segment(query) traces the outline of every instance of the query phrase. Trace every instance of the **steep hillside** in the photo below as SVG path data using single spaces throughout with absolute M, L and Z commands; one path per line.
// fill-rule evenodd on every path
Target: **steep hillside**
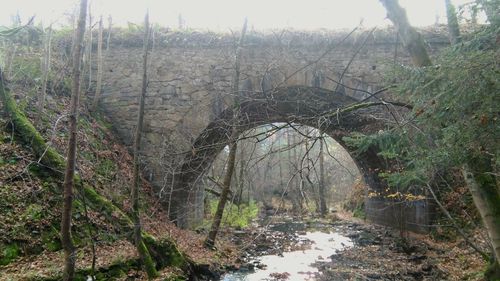
M 47 147 L 41 152 L 37 137 L 26 136 L 25 128 L 19 127 L 19 121 L 6 105 L 9 101 L 3 97 L 0 137 L 0 248 L 0 280 L 56 280 L 61 273 L 62 256 L 59 236 L 62 201 L 61 172 L 48 165 L 46 159 L 52 152 L 64 155 L 67 134 L 66 119 L 69 100 L 66 95 L 48 95 L 46 109 L 36 128 L 41 133 Z M 125 277 L 131 280 L 144 277 L 138 266 L 135 248 L 129 241 L 130 230 L 126 225 L 129 221 L 125 214 L 130 211 L 129 192 L 132 174 L 131 157 L 125 147 L 116 140 L 110 129 L 111 125 L 98 113 L 89 113 L 83 105 L 79 119 L 77 170 L 82 181 L 77 187 L 73 215 L 73 237 L 78 250 L 77 266 L 80 278 L 91 274 L 93 244 L 95 248 L 97 275 L 100 279 Z M 156 254 L 161 257 L 157 261 L 157 267 L 166 267 L 161 278 L 194 273 L 192 267 L 212 261 L 228 262 L 215 258 L 216 253 L 207 251 L 203 248 L 201 236 L 177 229 L 169 222 L 159 206 L 150 185 L 146 181 L 142 188 L 142 220 L 145 231 L 156 238 L 149 237 L 150 244 L 158 246 Z M 25 112 L 26 118 L 23 122 L 37 123 L 36 98 L 26 86 L 12 83 L 9 90 L 1 93 L 13 97 L 20 113 Z M 190 256 L 179 254 L 176 249 L 189 250 Z

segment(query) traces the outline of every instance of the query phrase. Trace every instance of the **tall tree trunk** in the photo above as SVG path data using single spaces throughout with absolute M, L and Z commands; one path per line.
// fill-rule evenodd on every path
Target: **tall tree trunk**
M 497 181 L 492 168 L 492 159 L 485 155 L 471 159 L 468 164 L 463 167 L 463 176 L 470 191 L 475 205 L 479 212 L 489 237 L 493 251 L 494 259 L 491 266 L 490 275 L 491 280 L 498 280 L 500 277 L 500 191 L 497 185 Z
M 95 94 L 92 109 L 96 110 L 98 106 L 101 93 L 102 84 L 103 68 L 103 56 L 102 52 L 103 38 L 103 23 L 102 14 L 99 21 L 98 41 L 97 52 L 97 75 L 96 90 Z
M 451 2 L 451 0 L 445 0 L 446 9 L 447 15 L 447 22 L 450 40 L 451 44 L 456 44 L 460 42 L 461 40 L 459 25 L 457 16 L 456 11 L 454 6 Z
M 43 74 L 42 89 L 39 97 L 38 104 L 38 113 L 36 123 L 39 123 L 42 117 L 42 113 L 44 108 L 45 102 L 45 98 L 47 90 L 47 86 L 50 69 L 51 57 L 51 49 L 52 25 L 49 25 L 48 32 L 45 37 L 43 67 Z
M 111 15 L 109 15 L 108 20 L 108 31 L 106 45 L 106 52 L 108 52 L 109 51 L 110 41 L 112 29 L 112 19 Z
M 245 165 L 246 165 L 245 156 L 244 146 L 240 146 L 239 161 L 239 166 L 238 185 L 238 189 L 235 202 L 238 206 L 238 210 L 240 210 L 240 206 L 243 202 L 243 193 L 244 185 Z
M 230 146 L 226 173 L 224 177 L 223 184 L 223 189 L 221 193 L 210 231 L 206 240 L 205 241 L 205 245 L 210 248 L 213 248 L 220 226 L 225 206 L 227 202 L 231 184 L 232 176 L 234 172 L 235 163 L 237 146 L 237 141 L 233 140 Z
M 13 63 L 16 56 L 18 46 L 16 44 L 12 43 L 12 45 L 7 48 L 6 56 L 5 69 L 3 76 L 8 79 L 11 78 L 12 66 Z
M 320 176 L 319 185 L 320 213 L 321 217 L 325 217 L 327 213 L 326 194 L 325 189 L 325 180 L 324 159 L 324 141 L 323 136 L 324 136 L 323 132 L 320 132 L 320 145 L 319 160 Z
M 283 153 L 277 153 L 278 155 L 278 159 L 279 177 L 279 184 L 280 190 L 282 190 L 284 186 L 283 175 L 283 169 L 282 165 L 283 161 L 281 160 L 282 156 L 280 155 Z M 272 153 L 271 156 L 273 155 Z M 271 148 L 272 150 L 272 147 Z
M 266 183 L 271 182 L 273 178 L 269 179 L 269 175 L 273 170 L 273 161 L 276 154 L 280 158 L 279 153 L 271 153 L 269 157 L 267 157 L 265 165 L 263 169 L 262 177 L 260 175 L 256 178 L 260 179 L 260 188 L 259 197 L 263 203 L 266 209 L 273 207 L 273 200 L 272 202 L 273 194 L 273 188 L 267 188 Z M 274 141 L 270 146 L 269 151 L 273 151 Z M 281 162 L 279 158 L 278 160 L 280 171 L 281 176 Z M 280 184 L 280 189 L 282 190 L 284 185 L 282 181 Z M 260 171 L 259 167 L 257 171 Z
M 289 127 L 286 131 L 287 140 L 287 144 L 288 150 L 287 148 L 288 168 L 288 179 L 287 184 L 290 186 L 287 186 L 288 192 L 289 197 L 292 204 L 292 212 L 298 212 L 299 208 L 298 198 L 296 192 L 297 187 L 296 183 L 296 179 L 293 178 L 295 170 L 292 164 L 296 159 L 295 160 L 296 155 L 295 151 L 296 147 L 293 148 L 294 152 L 294 155 L 292 159 L 292 152 L 290 147 L 292 143 L 290 133 L 290 129 Z
M 432 64 L 425 47 L 424 41 L 422 37 L 409 23 L 407 17 L 406 12 L 399 4 L 397 0 L 379 0 L 384 6 L 387 12 L 388 17 L 392 22 L 396 28 L 415 65 L 420 67 L 423 66 L 429 66 Z
M 139 170 L 140 162 L 140 151 L 143 125 L 145 101 L 147 88 L 147 67 L 149 47 L 149 33 L 150 29 L 149 22 L 149 13 L 147 12 L 145 17 L 144 28 L 143 59 L 143 69 L 141 94 L 139 98 L 139 107 L 137 123 L 134 141 L 133 178 L 133 185 L 131 194 L 132 208 L 132 218 L 134 222 L 134 228 L 133 233 L 135 245 L 142 263 L 147 273 L 149 279 L 152 279 L 158 275 L 154 264 L 148 250 L 145 246 L 142 237 L 142 230 L 140 218 L 139 203 L 139 192 L 141 184 L 140 169 Z
M 290 148 L 291 142 L 289 130 L 289 128 L 284 132 L 286 133 L 287 153 L 287 161 L 288 177 L 286 189 L 287 189 L 287 194 L 292 204 L 292 210 L 296 210 L 296 206 L 295 199 L 293 195 L 293 188 L 291 188 L 293 174 L 292 169 L 291 162 L 292 164 L 292 153 Z
M 76 143 L 77 133 L 78 107 L 79 103 L 80 77 L 80 70 L 82 43 L 85 30 L 85 25 L 87 4 L 87 0 L 81 0 L 80 7 L 80 12 L 72 50 L 72 91 L 70 107 L 69 126 L 69 135 L 66 167 L 63 188 L 63 206 L 61 226 L 61 241 L 64 252 L 64 265 L 63 280 L 68 281 L 73 280 L 74 276 L 76 259 L 74 247 L 71 235 L 71 220 L 73 196 L 74 177 L 76 161 L 77 141 Z
M 210 248 L 214 247 L 215 240 L 220 227 L 221 222 L 224 209 L 229 195 L 232 177 L 234 170 L 236 161 L 237 139 L 237 131 L 236 127 L 239 113 L 238 112 L 238 108 L 240 100 L 239 84 L 240 76 L 240 61 L 243 41 L 246 33 L 247 25 L 247 20 L 245 19 L 238 45 L 236 46 L 235 63 L 235 72 L 233 78 L 232 92 L 236 96 L 235 101 L 232 132 L 231 133 L 229 145 L 230 150 L 228 157 L 227 169 L 223 183 L 223 187 L 214 218 L 211 229 L 205 242 L 205 245 Z
M 87 53 L 87 59 L 88 75 L 88 79 L 87 90 L 89 90 L 91 86 L 92 80 L 92 49 L 93 45 L 92 41 L 93 41 L 92 23 L 91 6 L 92 2 L 91 1 L 88 8 L 89 10 L 89 14 L 88 18 L 89 18 L 88 28 L 88 32 Z
M 300 172 L 300 168 L 297 163 L 300 163 L 299 155 L 300 154 L 296 151 L 303 146 L 299 145 L 298 145 L 294 147 L 292 160 L 289 164 L 293 167 L 294 183 L 293 187 L 294 187 L 296 198 L 295 196 L 297 206 L 296 213 L 301 214 L 302 214 L 303 210 L 303 196 L 302 191 L 301 180 L 299 176 Z M 292 134 L 292 141 L 294 145 L 299 142 L 297 140 L 297 135 L 294 131 L 294 134 Z M 296 165 L 292 164 L 296 163 Z

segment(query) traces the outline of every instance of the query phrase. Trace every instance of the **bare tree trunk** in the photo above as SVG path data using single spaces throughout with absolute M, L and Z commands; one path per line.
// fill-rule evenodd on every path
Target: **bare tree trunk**
M 294 149 L 294 155 L 292 159 L 292 152 L 290 148 L 290 147 L 292 143 L 290 133 L 290 129 L 286 130 L 287 144 L 288 150 L 287 148 L 288 168 L 288 175 L 289 179 L 287 184 L 292 186 L 288 186 L 288 194 L 292 204 L 292 211 L 297 213 L 300 208 L 299 209 L 299 205 L 296 192 L 296 181 L 297 180 L 293 179 L 294 175 L 294 171 L 292 163 L 297 159 L 295 159 L 296 155 L 295 150 L 296 149 L 294 146 L 293 151 Z
M 108 30 L 106 46 L 106 52 L 108 52 L 109 51 L 110 41 L 112 29 L 112 19 L 111 15 L 109 15 L 108 20 Z
M 492 159 L 487 156 L 482 156 L 471 160 L 463 169 L 463 175 L 467 185 L 472 195 L 473 201 L 481 216 L 483 224 L 485 227 L 488 234 L 493 251 L 494 259 L 492 263 L 490 274 L 492 274 L 492 280 L 498 280 L 494 278 L 500 278 L 500 191 L 497 185 L 497 181 L 494 175 L 492 167 Z
M 15 44 L 13 42 L 11 47 L 7 48 L 6 57 L 5 67 L 4 76 L 5 78 L 9 79 L 11 78 L 12 66 L 14 59 L 16 56 L 17 48 L 19 47 Z
M 239 163 L 238 187 L 238 189 L 235 202 L 238 206 L 239 211 L 240 210 L 240 206 L 243 202 L 243 193 L 244 185 L 245 165 L 246 165 L 245 156 L 244 146 L 240 146 Z
M 100 18 L 99 25 L 98 40 L 97 53 L 98 51 L 97 58 L 97 75 L 96 90 L 93 105 L 91 109 L 96 110 L 98 106 L 101 93 L 102 84 L 103 68 L 103 56 L 102 52 L 103 38 L 103 24 L 102 15 Z
M 206 240 L 205 241 L 205 245 L 210 248 L 214 247 L 215 240 L 220 227 L 225 206 L 227 202 L 228 197 L 230 190 L 232 176 L 234 171 L 236 155 L 237 143 L 234 139 L 230 145 L 230 149 L 228 158 L 227 169 L 226 173 L 224 177 L 223 185 L 223 189 L 220 196 L 213 222 L 212 223 L 211 229 Z
M 310 187 L 310 193 L 312 195 L 315 205 L 317 212 L 319 209 L 317 203 L 316 205 L 316 200 L 317 196 L 316 195 L 314 186 L 309 184 L 310 175 L 311 171 L 311 165 L 314 166 L 314 160 L 310 158 L 310 153 L 315 144 L 315 142 L 309 147 L 309 140 L 305 139 L 304 143 L 305 147 L 305 151 L 304 155 L 300 161 L 299 171 L 300 179 L 300 187 L 301 197 L 304 204 L 305 202 L 305 209 L 308 213 L 310 209 L 309 202 L 309 198 L 307 190 L 308 183 Z
M 266 184 L 269 180 L 269 175 L 273 168 L 273 161 L 276 154 L 280 159 L 280 155 L 276 153 L 272 153 L 267 159 L 266 163 L 264 167 L 263 175 L 258 177 L 261 181 L 260 182 L 260 191 L 259 196 L 264 205 L 266 209 L 273 207 L 272 203 L 273 193 L 270 188 L 266 188 Z M 282 160 L 278 159 L 279 166 L 280 176 L 282 171 L 281 164 Z M 280 183 L 280 189 L 283 189 L 284 185 L 283 180 Z M 272 143 L 270 149 L 272 152 L 275 143 Z M 260 171 L 260 169 L 257 170 Z
M 80 7 L 80 12 L 72 50 L 72 90 L 69 121 L 69 134 L 67 158 L 63 188 L 63 208 L 61 224 L 61 241 L 64 252 L 64 258 L 65 262 L 63 276 L 63 280 L 68 281 L 73 280 L 74 276 L 76 259 L 74 247 L 71 235 L 71 220 L 73 197 L 74 175 L 75 171 L 77 143 L 76 141 L 77 135 L 77 126 L 80 84 L 80 71 L 81 53 L 83 37 L 85 30 L 85 25 L 87 4 L 87 0 L 81 0 Z
M 298 166 L 298 164 L 294 165 L 293 163 L 300 163 L 299 155 L 298 155 L 297 151 L 301 146 L 298 145 L 293 148 L 292 153 L 293 151 L 292 161 L 290 161 L 290 165 L 294 168 L 292 174 L 294 177 L 293 186 L 295 193 L 296 204 L 297 208 L 296 210 L 297 214 L 302 214 L 303 210 L 304 197 L 303 197 L 300 177 L 297 175 L 300 173 L 300 169 Z M 299 142 L 297 142 L 297 140 L 295 132 L 292 135 L 292 141 L 294 145 Z
M 134 177 L 131 195 L 132 207 L 132 218 L 134 221 L 134 228 L 133 233 L 135 245 L 142 263 L 150 280 L 158 275 L 154 264 L 147 248 L 146 248 L 142 239 L 142 235 L 139 206 L 139 191 L 141 184 L 140 172 L 139 168 L 140 164 L 140 150 L 143 126 L 145 101 L 147 88 L 147 67 L 149 47 L 149 33 L 150 29 L 149 22 L 149 13 L 146 13 L 144 25 L 143 65 L 142 86 L 141 91 L 137 124 L 134 142 L 133 179 Z
M 301 164 L 301 177 L 303 182 L 304 180 L 304 185 L 307 183 L 310 187 L 311 192 L 312 196 L 315 206 L 316 213 L 320 213 L 321 207 L 320 207 L 319 184 L 317 189 L 313 182 L 310 180 L 311 170 L 316 171 L 315 163 L 313 159 L 310 158 L 310 153 L 313 148 L 315 144 L 315 140 L 309 148 L 309 142 L 306 138 L 305 143 L 305 152 L 302 162 L 307 164 Z
M 451 0 L 445 0 L 446 9 L 447 13 L 447 22 L 450 40 L 450 41 L 452 45 L 459 43 L 461 40 L 459 25 L 457 16 L 456 11 L 454 6 L 451 2 Z
M 82 200 L 83 209 L 84 209 L 85 222 L 87 226 L 87 230 L 89 235 L 91 245 L 92 259 L 90 275 L 91 280 L 94 281 L 96 280 L 95 272 L 96 266 L 96 260 L 97 260 L 95 243 L 97 238 L 94 233 L 90 218 L 89 217 L 87 205 L 86 197 L 83 185 L 80 183 L 82 183 L 80 180 L 79 189 Z
M 91 3 L 88 8 L 89 10 L 89 22 L 88 26 L 89 34 L 88 32 L 87 53 L 87 57 L 88 75 L 88 79 L 87 90 L 89 90 L 91 86 L 92 78 L 92 45 L 93 47 L 92 40 L 93 42 L 92 22 L 91 7 Z
M 51 24 L 48 29 L 49 29 L 46 35 L 45 40 L 44 52 L 43 67 L 43 74 L 42 89 L 39 97 L 38 104 L 38 114 L 36 119 L 36 123 L 40 122 L 45 103 L 45 98 L 47 90 L 47 86 L 50 69 L 51 57 L 51 46 L 52 28 Z
M 415 65 L 420 67 L 425 66 L 429 66 L 432 64 L 427 52 L 425 46 L 422 36 L 409 24 L 407 17 L 406 12 L 399 4 L 397 0 L 379 0 L 384 6 L 387 12 L 389 18 L 392 22 L 396 28 Z
M 214 247 L 215 240 L 220 227 L 223 213 L 230 189 L 232 177 L 235 168 L 237 144 L 237 131 L 235 127 L 238 119 L 238 112 L 237 108 L 241 99 L 240 99 L 239 95 L 240 61 L 243 41 L 246 33 L 247 25 L 247 20 L 245 19 L 240 38 L 237 47 L 235 57 L 235 72 L 232 83 L 233 83 L 232 88 L 233 92 L 236 96 L 235 101 L 235 106 L 233 120 L 234 124 L 233 125 L 229 143 L 230 149 L 228 157 L 227 169 L 223 183 L 223 187 L 214 218 L 211 229 L 205 242 L 205 245 L 210 248 Z
M 323 136 L 324 136 L 323 132 L 320 132 L 320 143 L 319 162 L 320 176 L 319 185 L 320 213 L 321 217 L 325 217 L 327 213 L 326 197 L 325 186 L 325 180 L 324 159 L 324 141 Z
M 279 177 L 280 189 L 283 189 L 284 185 L 283 176 L 283 170 L 282 163 L 283 161 L 281 159 L 281 153 L 279 154 L 278 155 L 279 160 L 278 158 Z

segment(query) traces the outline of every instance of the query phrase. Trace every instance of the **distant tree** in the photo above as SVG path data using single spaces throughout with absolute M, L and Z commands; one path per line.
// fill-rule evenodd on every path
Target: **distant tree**
M 178 29 L 180 29 L 181 30 L 186 28 L 186 24 L 185 20 L 182 15 L 183 14 L 178 14 Z
M 103 20 L 101 15 L 99 22 L 98 40 L 97 47 L 97 77 L 96 88 L 92 109 L 96 110 L 98 106 L 102 88 L 103 65 L 103 55 L 102 51 L 103 39 Z
M 86 55 L 86 60 L 85 60 L 87 71 L 88 76 L 88 80 L 86 89 L 89 90 L 92 84 L 92 58 L 93 36 L 93 21 L 92 23 L 93 18 L 91 12 L 91 7 L 92 3 L 90 1 L 88 8 L 88 31 L 87 36 L 88 36 L 87 40 Z
M 47 90 L 47 86 L 50 69 L 51 59 L 51 51 L 52 29 L 52 24 L 46 29 L 49 30 L 45 32 L 44 49 L 43 65 L 42 74 L 43 75 L 42 82 L 42 87 L 41 92 L 39 96 L 38 103 L 37 124 L 41 119 L 41 115 L 42 115 L 45 102 L 45 98 Z
M 231 186 L 231 182 L 236 162 L 237 140 L 237 133 L 236 124 L 233 124 L 229 145 L 229 153 L 226 173 L 224 177 L 223 186 L 220 196 L 217 208 L 212 224 L 211 229 L 205 242 L 205 245 L 210 248 L 214 247 L 215 240 L 220 227 L 225 206 L 227 201 Z M 240 74 L 240 62 L 243 42 L 247 27 L 247 20 L 245 19 L 239 41 L 236 47 L 235 64 L 235 71 L 232 83 L 232 92 L 236 95 L 235 100 L 235 105 L 234 121 L 238 120 L 238 114 L 236 110 L 238 104 L 241 100 L 239 96 L 240 94 L 239 88 Z
M 108 31 L 106 43 L 106 51 L 109 51 L 110 42 L 112 29 L 112 17 L 113 16 L 109 15 L 108 20 Z
M 459 25 L 455 7 L 454 6 L 451 2 L 451 0 L 445 0 L 446 9 L 447 15 L 447 22 L 450 40 L 451 44 L 456 44 L 460 42 L 461 40 Z
M 72 84 L 69 123 L 69 134 L 67 156 L 67 160 L 63 188 L 63 197 L 64 195 L 61 228 L 61 243 L 64 250 L 64 267 L 63 280 L 68 281 L 73 280 L 75 271 L 76 256 L 71 234 L 71 219 L 73 198 L 74 178 L 76 161 L 77 141 L 77 127 L 80 87 L 80 68 L 83 37 L 85 30 L 85 25 L 87 6 L 87 0 L 81 0 L 80 5 L 80 9 L 78 22 L 73 42 L 72 55 Z
M 326 201 L 326 186 L 325 177 L 324 156 L 324 147 L 326 144 L 324 139 L 323 138 L 324 135 L 321 131 L 320 136 L 320 142 L 319 163 L 320 174 L 319 185 L 319 189 L 320 209 L 320 213 L 322 217 L 325 217 L 328 211 Z
M 145 17 L 144 26 L 143 63 L 142 64 L 143 68 L 141 93 L 139 99 L 139 105 L 138 116 L 133 149 L 134 154 L 133 165 L 133 184 L 131 192 L 132 210 L 132 216 L 134 223 L 134 228 L 133 232 L 134 240 L 139 256 L 147 273 L 148 278 L 152 279 L 158 275 L 153 261 L 148 250 L 145 245 L 142 238 L 142 230 L 140 217 L 139 204 L 140 200 L 139 195 L 140 187 L 142 184 L 140 174 L 140 151 L 143 127 L 144 111 L 147 88 L 148 80 L 147 76 L 150 26 L 149 21 L 149 12 L 147 12 Z

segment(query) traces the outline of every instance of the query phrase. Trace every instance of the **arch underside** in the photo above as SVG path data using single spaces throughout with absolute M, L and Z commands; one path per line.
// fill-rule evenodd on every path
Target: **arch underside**
M 279 88 L 263 93 L 243 97 L 238 107 L 227 109 L 220 114 L 217 119 L 210 123 L 197 138 L 192 145 L 192 150 L 186 154 L 175 180 L 170 209 L 170 218 L 182 227 L 188 226 L 194 212 L 195 185 L 198 180 L 210 166 L 216 157 L 228 143 L 234 126 L 239 134 L 260 125 L 278 122 L 294 123 L 313 127 L 321 130 L 341 144 L 350 153 L 364 177 L 365 183 L 373 187 L 381 183 L 373 171 L 382 164 L 375 151 L 368 151 L 362 154 L 354 154 L 345 145 L 341 138 L 353 132 L 372 133 L 384 128 L 384 123 L 376 115 L 383 115 L 381 107 L 372 107 L 339 114 L 340 110 L 358 102 L 357 100 L 344 94 L 320 88 L 301 86 Z M 237 116 L 238 120 L 234 121 L 233 117 Z

